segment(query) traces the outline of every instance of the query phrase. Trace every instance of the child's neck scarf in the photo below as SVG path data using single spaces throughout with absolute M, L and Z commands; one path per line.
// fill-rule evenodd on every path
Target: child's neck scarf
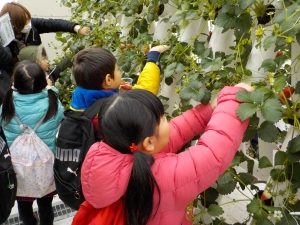
M 97 100 L 100 98 L 108 97 L 119 92 L 119 89 L 109 88 L 110 89 L 96 90 L 90 90 L 82 88 L 77 86 L 75 90 L 72 95 L 72 100 L 70 104 L 70 105 L 73 109 L 80 110 L 84 110 Z

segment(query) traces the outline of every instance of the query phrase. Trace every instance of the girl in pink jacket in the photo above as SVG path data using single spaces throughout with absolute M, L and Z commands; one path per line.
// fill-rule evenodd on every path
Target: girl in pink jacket
M 102 208 L 110 205 L 120 199 L 124 198 L 125 225 L 184 225 L 193 223 L 186 219 L 186 208 L 198 195 L 212 185 L 217 179 L 229 166 L 242 140 L 243 134 L 247 127 L 248 121 L 241 122 L 236 115 L 236 109 L 240 104 L 235 97 L 236 92 L 245 89 L 249 91 L 253 90 L 248 84 L 239 84 L 234 87 L 226 87 L 220 92 L 218 99 L 207 105 L 199 105 L 168 122 L 164 114 L 164 109 L 160 99 L 146 90 L 134 90 L 111 96 L 102 104 L 99 114 L 99 129 L 103 140 L 91 146 L 83 164 L 81 177 L 83 192 L 87 202 L 95 208 Z M 186 151 L 176 154 L 185 144 L 203 132 L 196 145 L 191 147 Z

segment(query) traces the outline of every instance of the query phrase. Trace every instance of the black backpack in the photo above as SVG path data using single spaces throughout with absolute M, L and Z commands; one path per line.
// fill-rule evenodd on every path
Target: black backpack
M 0 224 L 4 223 L 6 221 L 10 214 L 16 198 L 17 186 L 17 182 L 16 175 L 14 171 L 10 154 L 5 136 L 2 128 L 0 125 L 0 200 Z
M 96 101 L 83 112 L 84 113 L 67 110 L 64 113 L 65 117 L 60 126 L 56 139 L 56 151 L 54 165 L 54 177 L 56 186 L 56 190 L 60 198 L 65 204 L 73 209 L 78 210 L 80 205 L 85 199 L 83 195 L 80 181 L 81 173 L 81 167 L 85 157 L 91 145 L 100 139 L 95 135 L 92 120 L 99 111 L 101 104 L 105 98 L 101 98 Z

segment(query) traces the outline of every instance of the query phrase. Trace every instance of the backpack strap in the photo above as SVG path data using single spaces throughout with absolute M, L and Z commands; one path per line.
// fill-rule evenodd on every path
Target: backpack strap
M 24 129 L 29 129 L 28 128 L 29 126 L 25 124 L 22 123 L 16 115 L 14 115 L 14 118 L 19 125 L 20 125 L 20 129 L 21 129 L 23 133 L 24 131 Z M 37 124 L 34 128 L 33 131 L 35 132 L 42 123 L 45 117 L 44 115 L 42 118 Z M 24 125 L 24 128 L 23 127 Z
M 102 98 L 98 99 L 92 104 L 84 111 L 84 115 L 91 120 L 96 116 L 94 115 L 97 115 L 99 111 L 101 105 L 106 98 Z

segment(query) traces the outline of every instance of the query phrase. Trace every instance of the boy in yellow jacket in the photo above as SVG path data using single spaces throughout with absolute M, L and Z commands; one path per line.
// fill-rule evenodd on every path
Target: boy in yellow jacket
M 70 104 L 70 110 L 82 112 L 93 103 L 100 98 L 104 98 L 114 94 L 118 93 L 121 82 L 121 73 L 118 67 L 117 60 L 111 52 L 102 48 L 94 48 L 90 49 L 84 49 L 77 53 L 74 59 L 73 72 L 74 78 L 77 86 L 72 95 L 72 100 Z M 158 94 L 160 83 L 160 78 L 159 57 L 161 53 L 169 49 L 169 46 L 164 45 L 160 45 L 150 49 L 148 56 L 147 62 L 139 77 L 136 85 L 132 87 L 133 89 L 138 88 L 147 90 L 156 95 Z M 93 120 L 95 134 L 98 130 L 98 118 L 96 115 Z

